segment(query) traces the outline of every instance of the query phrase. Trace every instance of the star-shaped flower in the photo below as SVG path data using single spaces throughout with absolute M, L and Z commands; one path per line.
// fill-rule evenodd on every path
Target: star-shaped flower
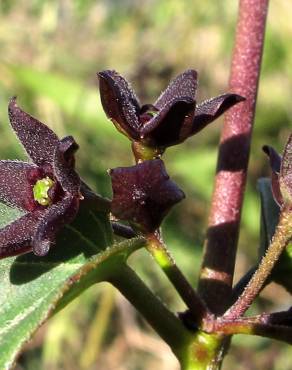
M 66 224 L 71 222 L 75 217 L 79 209 L 80 193 L 80 179 L 74 169 L 74 153 L 79 147 L 71 136 L 59 140 L 56 134 L 45 125 L 20 109 L 16 103 L 16 98 L 12 98 L 8 108 L 11 125 L 29 157 L 31 161 L 29 162 L 4 160 L 0 161 L 0 201 L 24 211 L 24 215 L 15 221 L 0 230 L 0 258 L 24 253 L 32 250 L 37 255 L 42 256 L 48 253 L 50 246 L 55 240 L 57 232 Z
M 193 135 L 197 133 L 231 107 L 244 99 L 240 96 L 236 94 L 225 94 L 205 101 L 196 106 L 197 72 L 193 70 L 187 70 L 174 79 L 156 101 L 154 104 L 148 104 L 141 106 L 138 99 L 128 83 L 124 78 L 115 71 L 108 70 L 98 73 L 100 88 L 101 101 L 106 114 L 113 122 L 118 130 L 130 138 L 132 141 L 141 143 L 148 147 L 159 148 L 158 153 L 162 153 L 166 147 L 178 144 Z
M 129 221 L 137 226 L 145 232 L 151 232 L 157 229 L 160 225 L 162 221 L 173 205 L 182 200 L 185 196 L 184 194 L 173 181 L 171 181 L 165 169 L 163 161 L 159 159 L 149 160 L 137 165 L 129 167 L 122 167 L 110 170 L 111 180 L 112 178 L 113 197 L 111 209 L 113 215 L 119 219 Z
M 284 151 L 281 157 L 276 151 L 276 150 L 269 146 L 264 146 L 263 149 L 264 151 L 269 157 L 272 170 L 272 190 L 274 198 L 280 206 L 287 205 L 291 207 L 292 205 L 292 136 L 291 134 L 285 146 Z

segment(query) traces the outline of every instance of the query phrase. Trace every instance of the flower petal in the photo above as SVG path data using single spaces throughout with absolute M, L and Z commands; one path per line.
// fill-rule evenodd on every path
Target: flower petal
M 0 161 L 0 200 L 7 204 L 17 207 L 24 210 L 30 211 L 34 209 L 34 204 L 32 188 L 32 183 L 29 181 L 33 174 L 38 175 L 40 171 L 38 167 L 33 164 L 28 163 L 19 161 Z
M 77 214 L 79 207 L 79 198 L 78 198 L 69 194 L 58 202 L 49 207 L 44 211 L 42 212 L 42 216 L 37 224 L 35 233 L 32 240 L 32 249 L 35 255 L 39 256 L 43 256 L 47 254 L 52 244 L 55 242 L 57 233 L 67 224 L 68 224 L 74 219 Z
M 111 170 L 110 173 L 112 180 L 113 193 L 112 208 L 112 212 L 117 218 L 131 222 L 139 226 L 144 231 L 151 232 L 158 228 L 163 219 L 173 205 L 180 201 L 184 198 L 184 194 L 173 181 L 170 180 L 163 163 L 159 158 L 155 160 L 149 160 L 137 165 L 129 167 L 122 167 Z
M 35 233 L 36 221 L 39 212 L 34 213 L 28 213 L 23 216 L 17 220 L 6 226 L 0 230 L 0 258 L 16 255 L 28 252 L 32 250 L 31 242 L 33 234 Z
M 164 90 L 154 104 L 155 108 L 162 109 L 168 104 L 178 99 L 184 100 L 185 97 L 191 100 L 195 100 L 196 93 L 197 87 L 197 72 L 194 70 L 187 70 L 179 75 L 170 83 L 165 91 Z
M 78 149 L 78 145 L 75 141 L 73 137 L 69 136 L 62 139 L 58 145 L 55 152 L 54 161 L 54 173 L 63 190 L 69 193 L 74 194 L 78 196 L 80 188 L 80 179 L 74 169 L 75 162 L 74 155 L 75 151 Z
M 54 157 L 55 149 L 59 142 L 59 140 L 56 134 L 44 124 L 19 108 L 16 102 L 16 98 L 14 96 L 10 101 L 8 108 L 10 123 L 15 132 L 27 153 L 34 163 L 40 166 L 47 165 L 51 165 Z
M 177 99 L 168 104 L 156 115 L 141 128 L 140 133 L 142 139 L 150 140 L 152 145 L 164 147 L 174 145 L 185 140 L 191 133 L 193 120 L 195 113 L 195 101 L 190 99 Z
M 107 70 L 98 73 L 100 89 L 100 95 L 103 108 L 108 118 L 112 120 L 118 130 L 133 139 L 137 139 L 139 127 L 140 125 L 138 117 L 140 106 L 137 98 L 127 81 L 115 71 Z
M 236 94 L 228 93 L 205 101 L 200 104 L 196 107 L 196 111 L 195 116 L 193 123 L 192 134 L 195 134 L 201 130 L 207 125 L 215 120 L 227 110 L 236 104 L 246 99 Z

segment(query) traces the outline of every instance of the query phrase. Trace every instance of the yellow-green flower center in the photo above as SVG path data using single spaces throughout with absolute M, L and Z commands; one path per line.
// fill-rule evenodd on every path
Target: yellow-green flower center
M 153 111 L 149 110 L 151 111 L 147 111 L 147 115 L 148 113 L 152 118 L 156 116 L 158 113 L 157 111 Z
M 33 192 L 34 200 L 40 204 L 41 205 L 46 206 L 50 204 L 51 204 L 51 200 L 48 194 L 48 192 L 52 187 L 54 185 L 54 181 L 50 178 L 48 176 L 44 178 L 36 181 L 35 185 L 33 187 Z

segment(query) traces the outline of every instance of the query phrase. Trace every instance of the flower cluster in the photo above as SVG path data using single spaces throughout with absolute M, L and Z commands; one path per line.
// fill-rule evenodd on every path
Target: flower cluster
M 172 206 L 184 198 L 184 193 L 169 177 L 160 156 L 167 147 L 178 144 L 195 134 L 231 107 L 244 99 L 238 95 L 230 93 L 213 98 L 196 105 L 197 73 L 193 70 L 188 70 L 175 78 L 154 104 L 141 105 L 126 80 L 115 71 L 104 71 L 99 73 L 101 102 L 106 113 L 120 132 L 128 136 L 133 143 L 132 147 L 138 164 L 134 166 L 117 168 L 110 171 L 113 190 L 113 198 L 111 208 L 113 215 L 119 219 L 127 221 L 135 228 L 143 233 L 150 233 L 158 229 L 163 219 Z M 23 146 L 30 160 L 26 162 L 5 160 L 0 161 L 0 202 L 18 208 L 24 213 L 21 217 L 0 230 L 0 258 L 20 254 L 30 251 L 39 256 L 46 256 L 60 229 L 76 217 L 85 188 L 75 170 L 74 153 L 79 147 L 71 136 L 59 139 L 56 134 L 45 125 L 19 108 L 16 103 L 16 99 L 12 98 L 9 104 L 9 116 L 12 127 Z
M 132 142 L 132 148 L 137 162 L 136 166 L 115 169 L 110 172 L 112 179 L 113 192 L 112 211 L 113 215 L 119 219 L 128 221 L 137 228 L 145 233 L 152 232 L 159 227 L 164 217 L 173 205 L 184 198 L 184 193 L 169 179 L 162 160 L 158 159 L 167 147 L 181 143 L 189 137 L 197 133 L 234 105 L 244 100 L 241 96 L 231 93 L 221 95 L 203 102 L 197 105 L 196 101 L 197 81 L 197 72 L 193 70 L 187 70 L 176 77 L 159 97 L 154 104 L 141 105 L 130 85 L 122 76 L 115 71 L 108 70 L 98 73 L 100 88 L 101 101 L 106 114 L 120 132 L 127 136 Z

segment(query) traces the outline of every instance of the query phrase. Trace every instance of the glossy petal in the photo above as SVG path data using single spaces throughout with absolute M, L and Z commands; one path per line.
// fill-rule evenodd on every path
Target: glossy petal
M 275 149 L 270 146 L 263 146 L 263 151 L 267 154 L 269 158 L 272 171 L 271 181 L 272 189 L 273 196 L 276 202 L 280 205 L 284 202 L 283 201 L 280 189 L 279 179 L 279 175 L 281 164 L 281 156 L 277 153 Z
M 159 97 L 154 104 L 155 107 L 159 109 L 159 110 L 163 108 L 167 105 L 177 100 L 185 100 L 183 99 L 195 100 L 196 93 L 197 87 L 197 72 L 194 70 L 187 70 L 179 75 L 171 82 L 167 88 Z
M 134 223 L 147 232 L 151 232 L 158 228 L 164 217 L 168 213 L 172 206 L 180 201 L 184 198 L 184 193 L 177 186 L 174 182 L 170 180 L 163 163 L 160 159 L 146 161 L 133 167 L 122 167 L 111 170 L 110 173 L 112 180 L 113 193 L 112 208 L 112 212 L 117 218 Z
M 174 145 L 186 139 L 191 133 L 193 120 L 195 113 L 195 101 L 188 99 L 182 100 L 178 99 L 168 104 L 155 116 L 149 121 L 145 123 L 140 132 L 141 138 L 149 139 L 153 145 L 164 147 Z
M 7 161 L 3 160 L 5 161 L 0 161 L 0 200 L 7 204 L 14 206 L 27 211 L 31 210 L 35 208 L 33 204 L 34 202 L 32 192 L 32 185 L 29 181 L 29 177 L 34 173 L 39 173 L 40 171 L 36 165 L 27 163 L 19 161 Z
M 126 80 L 115 71 L 108 70 L 98 73 L 100 89 L 100 95 L 103 108 L 108 118 L 112 120 L 117 129 L 131 138 L 136 140 L 139 136 L 138 133 L 140 125 L 138 117 L 140 109 L 140 106 L 137 98 Z
M 233 106 L 238 103 L 246 99 L 240 96 L 241 95 L 227 93 L 222 95 L 205 101 L 197 106 L 195 116 L 193 123 L 192 134 L 195 134 L 201 130 L 207 125 L 212 122 L 216 119 L 226 111 Z
M 10 122 L 12 127 L 26 151 L 28 155 L 37 166 L 51 165 L 54 157 L 55 149 L 59 142 L 57 135 L 45 125 L 19 108 L 16 102 L 16 98 L 15 97 L 10 100 L 8 109 Z
M 36 223 L 39 213 L 40 212 L 34 213 L 28 213 L 23 216 L 17 220 L 10 224 L 0 230 L 0 258 L 17 255 L 23 253 L 25 253 L 32 250 L 31 241 L 36 229 Z
M 32 240 L 32 246 L 34 254 L 39 256 L 43 256 L 47 254 L 51 246 L 55 241 L 57 233 L 67 224 L 68 224 L 74 219 L 77 214 L 79 207 L 79 199 L 70 195 L 66 195 L 63 199 L 49 207 L 43 212 L 41 217 L 37 224 L 35 233 Z

